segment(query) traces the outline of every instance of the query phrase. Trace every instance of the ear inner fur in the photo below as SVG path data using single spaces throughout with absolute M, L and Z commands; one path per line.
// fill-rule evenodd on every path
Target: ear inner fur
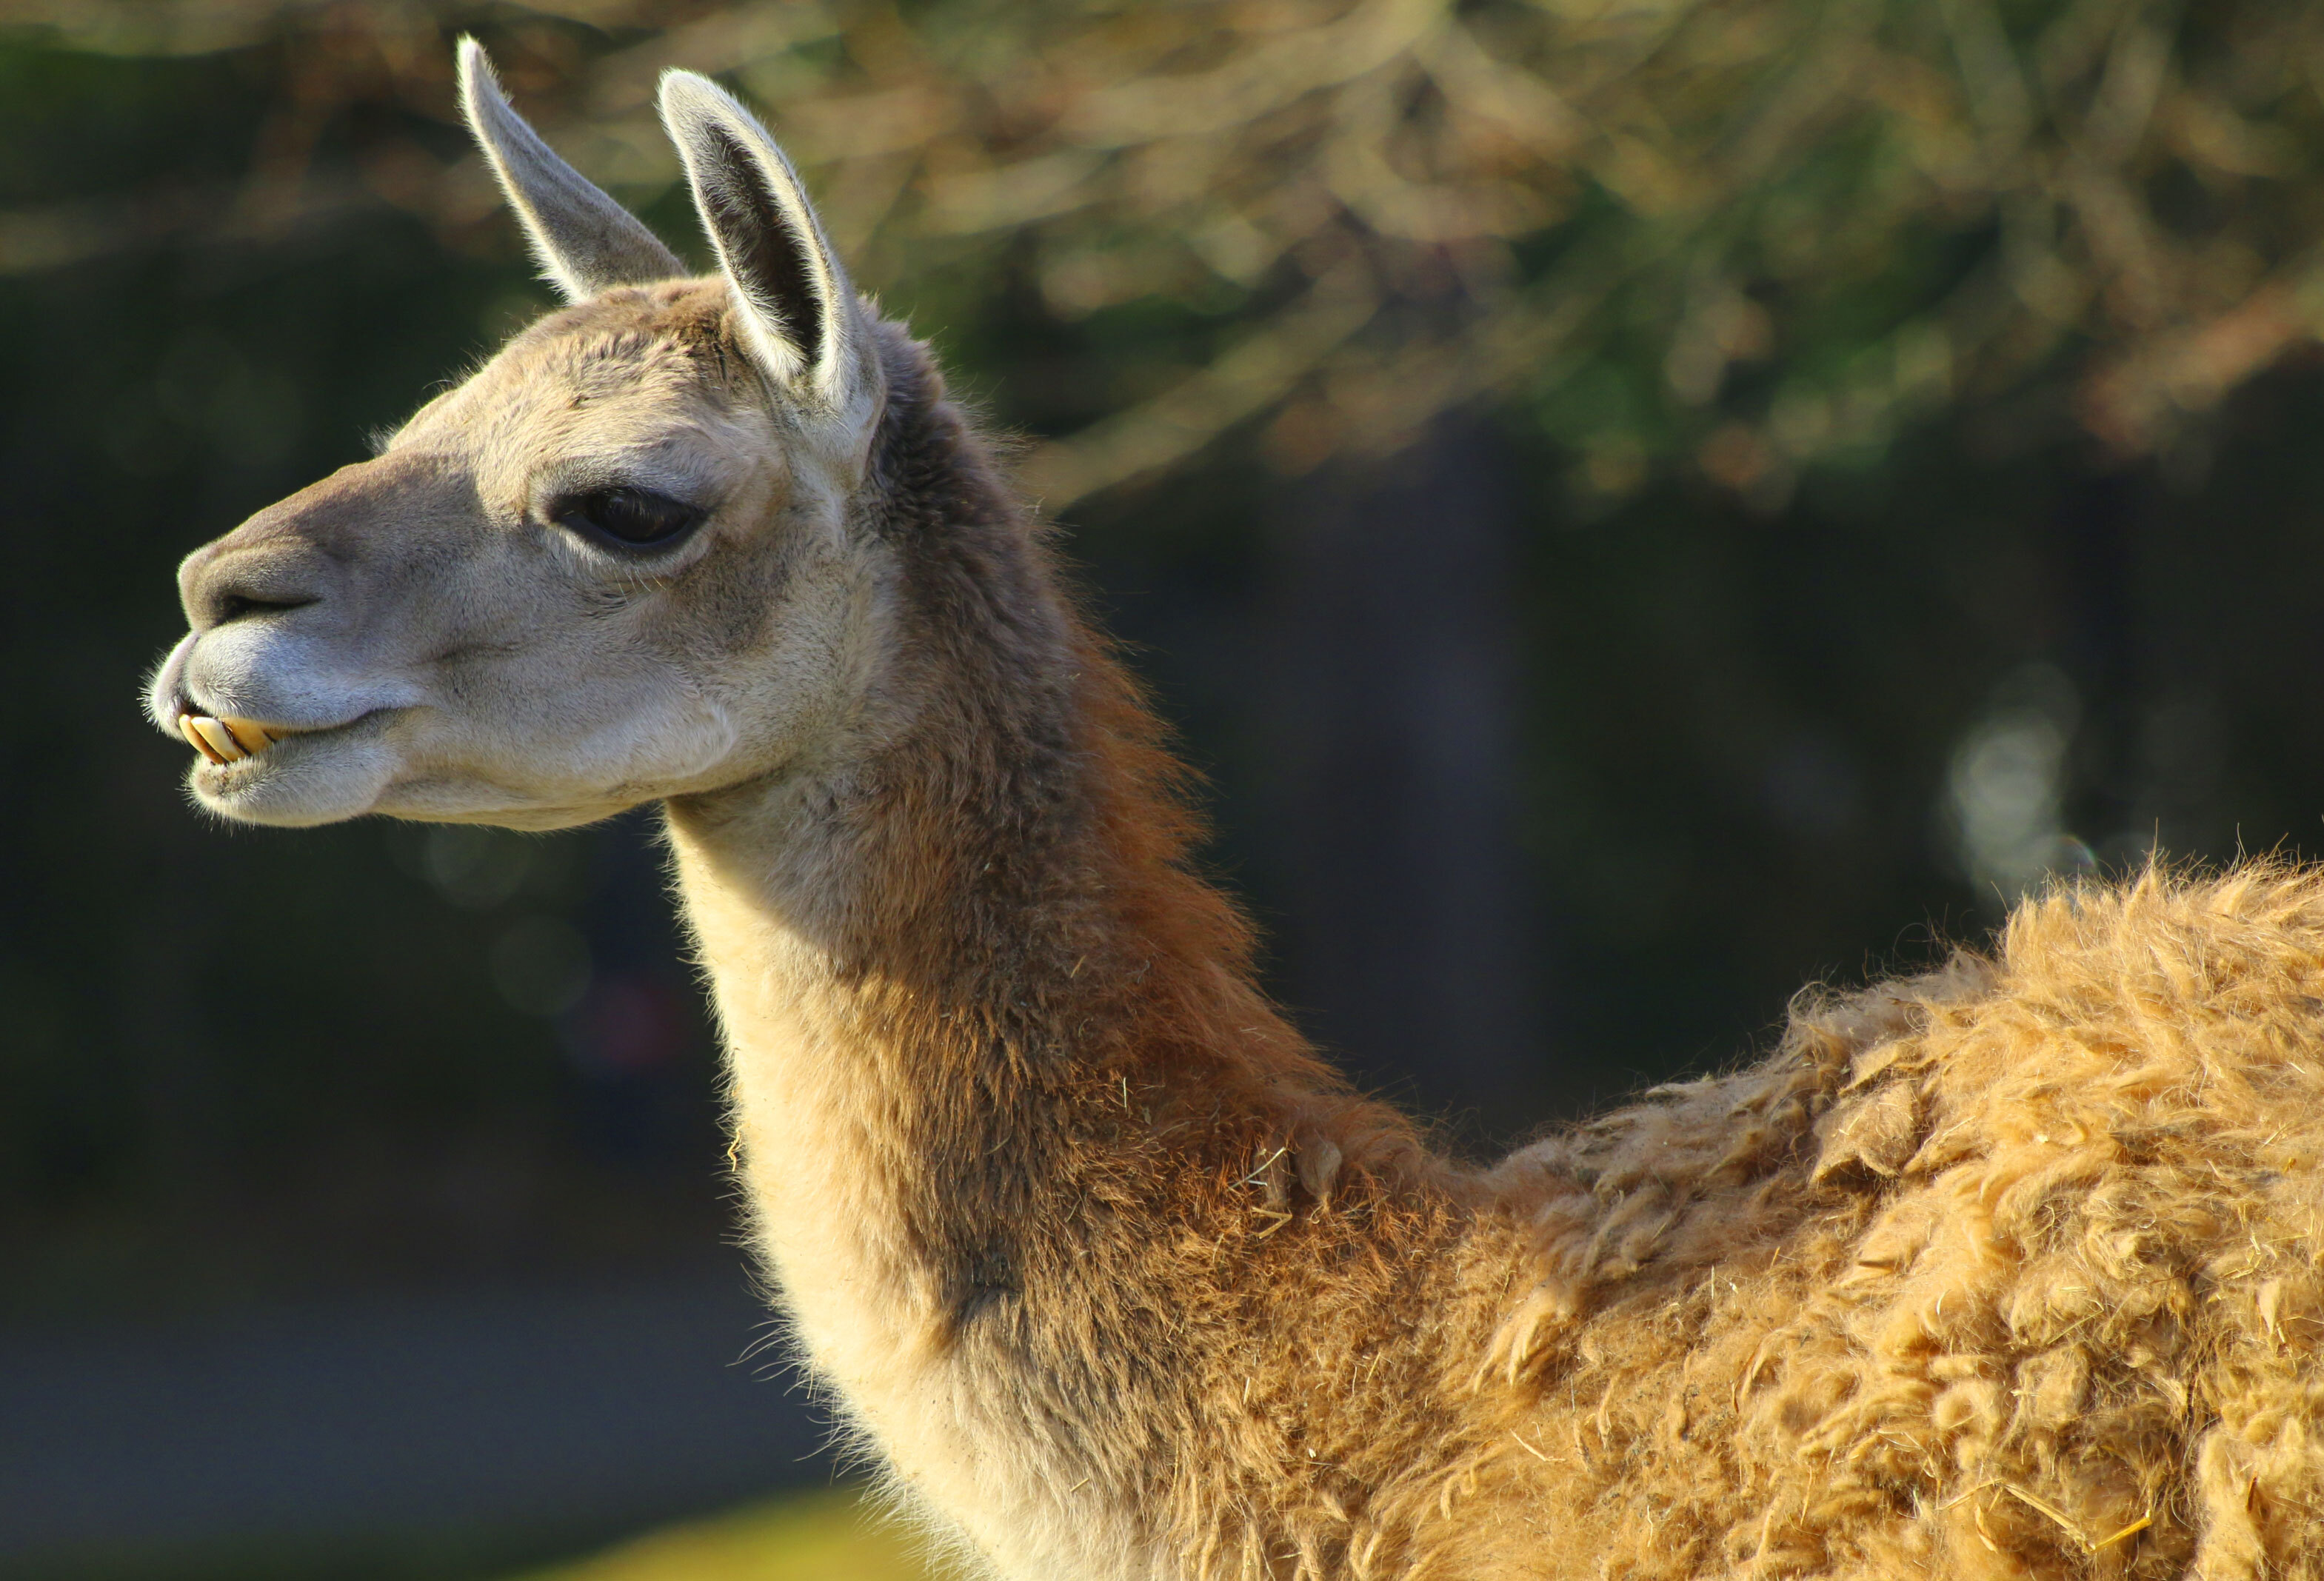
M 807 262 L 810 244 L 800 236 L 796 222 L 771 196 L 761 169 L 736 140 L 720 128 L 706 136 L 705 148 L 721 176 L 703 185 L 704 203 L 733 262 L 735 274 L 761 312 L 784 328 L 787 338 L 800 350 L 811 376 L 823 362 L 828 309 L 815 271 Z
M 660 98 L 664 123 L 681 154 L 705 227 L 730 282 L 750 311 L 746 317 L 769 372 L 835 405 L 845 401 L 853 372 L 844 347 L 850 318 L 850 290 L 797 176 L 779 149 L 748 111 L 706 78 L 674 70 L 664 78 Z
M 459 86 L 462 113 L 548 277 L 570 299 L 583 299 L 612 287 L 676 278 L 687 272 L 677 258 L 645 225 L 556 154 L 507 102 L 482 46 L 466 38 L 459 46 Z

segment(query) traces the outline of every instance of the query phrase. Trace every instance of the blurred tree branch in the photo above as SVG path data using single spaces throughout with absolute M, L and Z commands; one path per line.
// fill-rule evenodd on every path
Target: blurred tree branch
M 643 204 L 678 176 L 650 113 L 653 78 L 669 65 L 721 74 L 766 106 L 869 285 L 904 291 L 937 272 L 1022 267 L 1060 321 L 1095 321 L 1137 302 L 1172 302 L 1204 326 L 1104 417 L 1033 449 L 1028 475 L 1053 506 L 1172 465 L 1245 425 L 1277 466 L 1298 473 L 1337 453 L 1396 447 L 1440 410 L 1482 397 L 1526 403 L 1601 493 L 1628 492 L 1655 466 L 1688 464 L 1746 497 L 1781 500 L 1803 465 L 1877 450 L 1902 427 L 1952 403 L 2025 400 L 2126 457 L 2165 446 L 2234 387 L 2324 327 L 2323 8 L 2289 0 L 750 0 L 720 7 L 650 0 L 575 0 L 522 10 L 268 0 L 0 0 L 0 23 L 45 30 L 66 47 L 130 53 L 248 51 L 280 103 L 231 204 L 148 192 L 0 216 L 0 269 L 42 268 L 166 235 L 314 224 L 361 190 L 428 216 L 454 244 L 475 245 L 493 206 L 475 161 L 407 131 L 355 144 L 353 181 L 317 168 L 320 140 L 357 106 L 449 122 L 448 36 L 473 27 L 500 53 L 519 97 L 581 167 Z

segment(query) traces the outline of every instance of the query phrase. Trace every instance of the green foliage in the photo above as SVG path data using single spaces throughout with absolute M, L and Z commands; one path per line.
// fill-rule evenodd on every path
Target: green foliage
M 881 1514 L 870 1502 L 851 1492 L 826 1492 L 788 1497 L 713 1519 L 683 1524 L 647 1536 L 591 1558 L 529 1575 L 523 1581 L 920 1581 L 939 1572 L 924 1561 L 908 1529 Z

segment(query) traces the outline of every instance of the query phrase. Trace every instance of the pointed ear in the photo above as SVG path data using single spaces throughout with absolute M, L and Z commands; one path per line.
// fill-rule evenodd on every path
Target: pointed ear
M 672 70 L 661 80 L 660 106 L 664 124 L 681 155 L 702 221 L 738 299 L 757 359 L 770 375 L 835 409 L 849 408 L 874 391 L 878 376 L 854 295 L 791 165 L 757 119 L 715 84 L 691 72 Z
M 570 301 L 586 299 L 611 287 L 675 278 L 689 272 L 645 225 L 551 151 L 509 104 L 480 45 L 472 38 L 463 38 L 457 47 L 459 94 L 463 115 L 524 230 L 547 276 Z

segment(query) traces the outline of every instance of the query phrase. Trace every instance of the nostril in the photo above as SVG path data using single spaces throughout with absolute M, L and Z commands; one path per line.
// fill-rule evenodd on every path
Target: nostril
M 300 548 L 240 547 L 229 537 L 190 556 L 180 569 L 180 593 L 190 627 L 197 631 L 283 614 L 322 602 L 332 584 L 332 567 L 321 556 Z

